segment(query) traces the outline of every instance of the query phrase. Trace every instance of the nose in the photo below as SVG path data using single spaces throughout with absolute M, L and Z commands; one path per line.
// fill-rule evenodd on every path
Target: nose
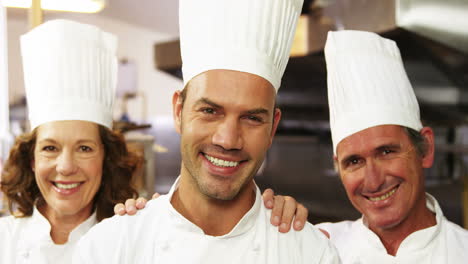
M 57 158 L 56 171 L 60 174 L 65 176 L 72 175 L 76 172 L 78 167 L 75 160 L 73 153 L 71 151 L 63 150 Z
M 385 181 L 385 177 L 382 169 L 380 165 L 376 162 L 371 159 L 370 159 L 366 161 L 366 165 L 364 169 L 365 176 L 364 181 L 364 191 L 367 192 L 378 192 L 383 185 Z
M 242 132 L 239 122 L 236 118 L 225 118 L 221 123 L 217 125 L 216 130 L 212 137 L 212 144 L 217 145 L 221 147 L 226 150 L 238 150 L 242 149 L 243 145 Z

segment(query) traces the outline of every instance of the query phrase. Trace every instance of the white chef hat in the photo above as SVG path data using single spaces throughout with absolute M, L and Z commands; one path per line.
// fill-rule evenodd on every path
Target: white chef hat
M 419 108 L 415 95 L 404 68 L 398 47 L 394 41 L 383 38 L 374 33 L 358 31 L 340 31 L 338 32 L 329 32 L 325 48 L 328 77 L 328 94 L 330 117 L 330 124 L 334 151 L 336 155 L 336 147 L 342 140 L 351 135 L 368 128 L 380 125 L 399 125 L 419 131 L 422 127 Z
M 29 111 L 29 118 L 31 126 L 31 130 L 40 125 L 51 121 L 72 120 L 90 121 L 112 129 L 112 114 L 116 85 L 117 63 L 116 53 L 117 39 L 112 35 L 102 31 L 94 26 L 67 20 L 53 20 L 39 26 L 21 37 L 21 48 L 26 92 Z
M 281 79 L 287 64 L 298 18 L 302 8 L 303 0 L 179 0 L 179 16 L 181 51 L 183 66 L 184 87 L 193 77 L 210 70 L 219 69 L 233 70 L 255 74 L 269 81 L 277 91 L 280 87 Z

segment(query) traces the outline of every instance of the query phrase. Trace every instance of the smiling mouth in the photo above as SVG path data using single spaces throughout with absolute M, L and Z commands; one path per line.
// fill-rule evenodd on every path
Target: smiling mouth
M 384 200 L 390 197 L 395 193 L 399 186 L 398 184 L 397 186 L 388 192 L 380 196 L 376 197 L 367 197 L 367 199 L 373 202 L 375 202 L 379 201 Z
M 208 155 L 206 154 L 204 154 L 208 161 L 214 165 L 220 167 L 225 167 L 229 168 L 238 166 L 240 163 L 241 162 L 235 161 L 229 161 L 221 159 L 216 158 Z
M 53 185 L 60 189 L 68 190 L 73 189 L 81 185 L 83 183 L 81 182 L 66 184 L 55 182 L 53 182 Z

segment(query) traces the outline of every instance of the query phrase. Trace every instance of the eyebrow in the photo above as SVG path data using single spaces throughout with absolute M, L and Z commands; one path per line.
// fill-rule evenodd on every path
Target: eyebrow
M 207 104 L 215 108 L 220 108 L 220 109 L 224 108 L 220 105 L 207 98 L 204 97 L 196 101 L 195 105 L 206 104 Z M 245 112 L 248 114 L 264 114 L 268 115 L 269 111 L 267 109 L 263 108 L 254 108 L 256 109 L 252 109 Z
M 46 143 L 48 142 L 56 144 L 58 142 L 54 140 L 49 138 L 44 138 L 46 139 L 42 139 L 37 142 L 38 143 Z
M 50 138 L 46 138 L 38 141 L 38 144 L 50 143 L 49 142 L 54 144 L 58 144 L 59 143 L 55 140 Z M 75 144 L 91 143 L 95 144 L 99 144 L 99 143 L 91 139 L 79 139 Z
M 77 143 L 78 144 L 89 143 L 87 144 L 91 143 L 94 144 L 98 144 L 99 146 L 99 142 L 96 141 L 91 139 L 80 139 L 82 140 L 78 140 Z
M 222 106 L 214 102 L 207 98 L 204 97 L 196 101 L 195 105 L 206 104 L 207 104 L 213 107 L 218 108 L 222 108 Z
M 373 152 L 381 152 L 382 150 L 389 149 L 396 150 L 401 148 L 402 147 L 398 144 L 385 144 L 380 146 L 379 146 L 375 148 Z M 360 155 L 356 154 L 351 154 L 342 159 L 340 163 L 346 162 L 350 160 L 355 159 L 360 157 Z
M 396 150 L 401 148 L 402 147 L 398 144 L 385 144 L 380 146 L 375 149 L 376 152 L 379 152 L 383 150 L 388 149 Z
M 250 114 L 264 114 L 268 115 L 269 111 L 267 109 L 261 108 L 255 108 L 257 109 L 248 110 L 247 113 Z

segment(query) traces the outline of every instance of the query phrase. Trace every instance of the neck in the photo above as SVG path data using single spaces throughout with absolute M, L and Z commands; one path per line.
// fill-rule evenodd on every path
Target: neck
M 91 214 L 91 207 L 85 208 L 76 214 L 72 215 L 68 215 L 62 214 L 53 209 L 46 205 L 38 208 L 41 213 L 49 222 L 51 226 L 50 234 L 52 239 L 55 244 L 64 244 L 68 241 L 69 235 L 72 231 L 75 228 L 88 219 Z
M 385 247 L 389 255 L 395 256 L 397 252 L 400 245 L 404 239 L 416 231 L 428 228 L 437 224 L 435 214 L 428 209 L 426 205 L 425 194 L 420 200 L 416 209 L 414 209 L 408 217 L 401 222 L 394 226 L 389 228 L 369 227 L 380 239 Z
M 253 180 L 250 181 L 238 194 L 233 200 L 220 200 L 209 197 L 200 192 L 196 184 L 188 173 L 182 173 L 179 182 L 178 188 L 172 196 L 171 203 L 176 210 L 187 219 L 203 230 L 206 235 L 217 236 L 221 236 L 229 233 L 252 207 L 255 201 L 255 192 Z

